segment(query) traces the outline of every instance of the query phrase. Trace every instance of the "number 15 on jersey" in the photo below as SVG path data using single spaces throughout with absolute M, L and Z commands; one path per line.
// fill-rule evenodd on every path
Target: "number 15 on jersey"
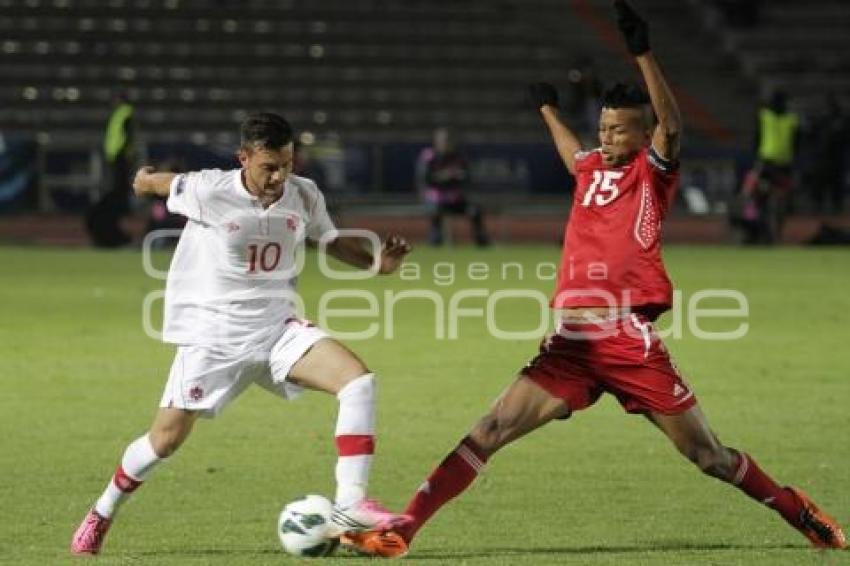
M 586 192 L 581 206 L 588 207 L 592 204 L 599 206 L 604 206 L 614 201 L 619 195 L 619 189 L 615 182 L 623 177 L 625 173 L 621 171 L 607 171 L 593 170 L 593 180 Z

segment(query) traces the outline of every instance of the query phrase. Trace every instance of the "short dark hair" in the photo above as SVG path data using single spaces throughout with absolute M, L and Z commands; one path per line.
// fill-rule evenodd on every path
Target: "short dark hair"
M 264 149 L 278 149 L 293 142 L 293 131 L 289 122 L 279 115 L 271 112 L 260 112 L 250 114 L 242 123 L 240 128 L 241 148 L 250 149 L 258 146 Z
M 651 102 L 647 94 L 642 88 L 635 84 L 630 83 L 618 82 L 611 86 L 603 92 L 601 99 L 601 106 L 607 108 L 636 108 L 640 109 Z

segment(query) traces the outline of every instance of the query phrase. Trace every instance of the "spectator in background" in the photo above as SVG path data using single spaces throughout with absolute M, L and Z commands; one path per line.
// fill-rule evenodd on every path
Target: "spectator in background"
M 91 207 L 87 213 L 86 224 L 94 245 L 101 247 L 116 247 L 128 244 L 132 239 L 121 226 L 121 220 L 129 214 L 132 194 L 130 179 L 135 163 L 135 153 L 133 116 L 134 110 L 124 94 L 117 94 L 114 99 L 114 105 L 108 121 L 103 143 L 103 148 L 105 163 L 105 178 L 106 190 L 100 200 Z
M 323 191 L 336 192 L 344 191 L 347 186 L 346 150 L 338 133 L 330 130 L 316 139 L 309 149 L 309 165 L 313 170 L 321 168 L 319 181 L 324 182 Z M 301 151 L 301 158 L 307 157 L 307 152 Z
M 723 12 L 727 22 L 731 27 L 742 28 L 751 28 L 758 25 L 760 17 L 760 0 L 719 0 L 718 5 Z
M 809 177 L 814 204 L 817 212 L 823 212 L 827 199 L 829 200 L 828 210 L 834 213 L 842 212 L 844 199 L 847 144 L 850 140 L 850 126 L 837 97 L 834 93 L 827 94 L 819 115 L 815 116 L 807 141 L 813 160 Z
M 328 178 L 324 165 L 315 156 L 315 147 L 296 140 L 294 144 L 293 167 L 293 174 L 311 179 L 319 186 L 324 188 L 328 186 L 327 178 Z M 324 192 L 326 201 L 326 207 L 331 217 L 335 222 L 339 222 L 338 213 L 338 204 L 332 190 L 325 188 Z
M 744 187 L 745 209 L 751 210 L 750 216 L 756 228 L 753 234 L 754 243 L 774 243 L 781 240 L 782 227 L 789 208 L 794 171 L 793 167 L 799 139 L 799 115 L 788 110 L 788 95 L 782 91 L 775 91 L 771 96 L 769 102 L 761 106 L 758 111 L 755 143 L 756 151 L 756 162 Z
M 601 108 L 599 101 L 604 90 L 595 67 L 594 61 L 588 56 L 578 58 L 575 65 L 567 72 L 568 84 L 567 98 L 565 110 L 581 136 L 586 137 L 595 136 L 596 125 Z
M 470 181 L 470 171 L 468 161 L 457 148 L 450 131 L 445 128 L 439 128 L 434 133 L 432 146 L 423 150 L 417 159 L 416 176 L 417 189 L 431 208 L 431 225 L 429 239 L 431 244 L 437 246 L 443 244 L 443 227 L 444 215 L 466 215 L 470 221 L 476 246 L 485 246 L 490 243 L 484 227 L 483 213 L 480 207 L 467 201 L 464 194 L 464 189 Z
M 134 141 L 135 135 L 133 119 L 134 109 L 124 94 L 120 93 L 114 97 L 114 105 L 107 124 L 103 149 L 109 171 L 110 190 L 116 192 L 122 192 L 129 196 L 131 192 L 130 179 L 135 163 L 135 152 Z
M 319 187 L 325 187 L 327 177 L 324 166 L 314 156 L 310 146 L 299 141 L 294 142 L 293 172 L 294 174 L 312 179 Z

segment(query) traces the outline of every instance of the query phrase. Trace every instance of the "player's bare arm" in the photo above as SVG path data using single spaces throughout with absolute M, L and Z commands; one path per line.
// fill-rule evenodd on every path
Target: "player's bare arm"
M 658 122 L 654 130 L 652 138 L 652 144 L 656 151 L 664 158 L 673 162 L 679 157 L 682 122 L 678 106 L 672 93 L 664 78 L 659 66 L 652 53 L 649 52 L 636 58 L 648 87 L 650 97 Z
M 169 172 L 156 172 L 154 167 L 150 166 L 143 166 L 137 172 L 133 181 L 133 188 L 136 195 L 141 197 L 154 195 L 164 197 L 169 195 L 171 183 L 176 174 Z
M 367 247 L 366 242 L 363 238 L 352 236 L 340 236 L 327 246 L 327 253 L 345 263 L 361 269 L 369 269 L 374 265 L 375 259 L 371 250 Z M 379 258 L 378 273 L 386 275 L 395 272 L 402 263 L 404 258 L 412 249 L 409 243 L 403 238 L 397 235 L 390 235 L 383 243 Z
M 682 121 L 680 112 L 674 96 L 665 79 L 658 63 L 649 47 L 649 25 L 626 0 L 615 0 L 614 4 L 617 15 L 618 26 L 625 40 L 628 49 L 635 58 L 647 86 L 651 102 L 658 122 L 652 134 L 652 145 L 663 158 L 673 161 L 679 157 Z
M 561 118 L 558 106 L 558 93 L 552 84 L 540 82 L 529 85 L 528 90 L 529 99 L 534 107 L 539 110 L 550 132 L 559 154 L 570 172 L 574 175 L 575 161 L 575 154 L 582 149 L 581 143 L 578 138 L 567 126 Z

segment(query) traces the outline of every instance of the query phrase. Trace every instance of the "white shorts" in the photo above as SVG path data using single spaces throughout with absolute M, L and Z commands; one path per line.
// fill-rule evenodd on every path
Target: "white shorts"
M 318 341 L 329 336 L 325 331 L 303 320 L 294 319 L 285 324 L 280 332 L 259 347 L 236 354 L 202 346 L 179 346 L 159 406 L 163 408 L 170 407 L 198 411 L 202 417 L 211 418 L 216 416 L 252 383 L 286 399 L 293 399 L 303 393 L 303 388 L 287 380 L 291 368 Z

